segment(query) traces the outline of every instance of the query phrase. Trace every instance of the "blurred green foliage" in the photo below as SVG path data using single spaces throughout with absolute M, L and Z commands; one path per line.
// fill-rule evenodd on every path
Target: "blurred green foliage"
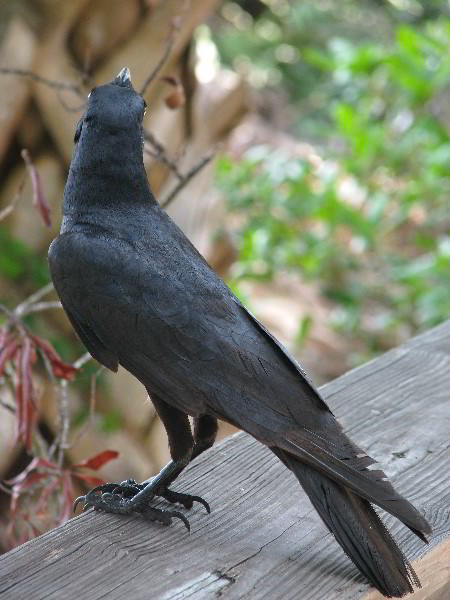
M 450 123 L 438 119 L 439 106 L 450 101 L 450 22 L 436 2 L 427 11 L 417 2 L 288 2 L 266 0 L 268 8 L 256 18 L 244 18 L 243 9 L 233 2 L 228 14 L 230 23 L 215 34 L 221 57 L 259 87 L 276 87 L 289 99 L 279 107 L 291 132 L 314 144 L 317 153 L 302 160 L 283 150 L 266 145 L 251 148 L 239 162 L 226 157 L 219 161 L 218 180 L 229 201 L 229 210 L 240 215 L 238 232 L 239 260 L 233 272 L 235 286 L 242 277 L 270 278 L 282 269 L 299 270 L 302 276 L 318 282 L 324 294 L 335 303 L 331 324 L 360 342 L 367 350 L 357 358 L 361 360 L 421 330 L 437 324 L 450 315 L 450 242 L 447 217 L 450 192 Z M 299 338 L 304 342 L 312 323 L 301 324 Z M 409 13 L 394 11 L 395 4 L 412 7 Z
M 37 255 L 25 244 L 11 235 L 6 226 L 0 225 L 0 276 L 13 281 L 29 281 L 37 287 L 49 283 L 50 277 L 48 270 L 47 260 Z

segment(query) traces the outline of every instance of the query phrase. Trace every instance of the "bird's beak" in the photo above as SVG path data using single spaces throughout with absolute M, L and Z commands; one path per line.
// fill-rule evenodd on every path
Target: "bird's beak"
M 111 83 L 113 84 L 122 86 L 127 87 L 132 87 L 131 76 L 131 75 L 130 71 L 128 67 L 126 67 L 121 70 L 117 76 Z

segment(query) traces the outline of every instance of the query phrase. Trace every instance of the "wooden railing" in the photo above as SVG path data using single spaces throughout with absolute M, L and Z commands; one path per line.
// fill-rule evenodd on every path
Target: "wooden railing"
M 244 433 L 239 433 L 213 448 L 191 465 L 180 478 L 175 488 L 204 496 L 213 509 L 209 516 L 199 504 L 190 513 L 191 533 L 176 519 L 170 527 L 145 522 L 139 517 L 125 517 L 89 512 L 0 557 L 0 599 L 17 600 L 50 599 L 189 600 L 212 599 L 289 600 L 375 599 L 382 597 L 368 585 L 325 528 L 296 480 L 268 450 Z M 450 321 L 328 384 L 321 390 L 329 405 L 354 440 L 380 462 L 396 487 L 422 511 L 433 527 L 430 543 L 427 547 L 391 516 L 386 517 L 386 522 L 415 568 L 423 587 L 415 593 L 414 600 L 450 598 L 449 484 L 450 380 Z

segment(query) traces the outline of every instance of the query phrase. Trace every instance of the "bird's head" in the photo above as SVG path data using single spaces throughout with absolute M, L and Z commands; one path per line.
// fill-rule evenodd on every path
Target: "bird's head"
M 146 104 L 144 100 L 139 93 L 135 91 L 132 85 L 129 68 L 125 67 L 109 84 L 93 88 L 89 95 L 86 110 L 78 124 L 74 139 L 76 143 L 86 135 L 90 138 L 108 135 L 110 139 L 119 138 L 124 134 L 129 139 L 135 134 L 139 134 L 139 139 L 142 140 L 142 125 Z
M 89 95 L 85 112 L 77 127 L 74 140 L 76 144 L 74 150 L 64 194 L 64 206 L 65 228 L 72 216 L 91 214 L 94 206 L 96 211 L 122 203 L 130 204 L 155 202 L 150 190 L 143 160 L 144 137 L 143 132 L 143 119 L 145 111 L 145 102 L 142 97 L 132 86 L 129 69 L 125 67 L 111 83 L 94 88 Z

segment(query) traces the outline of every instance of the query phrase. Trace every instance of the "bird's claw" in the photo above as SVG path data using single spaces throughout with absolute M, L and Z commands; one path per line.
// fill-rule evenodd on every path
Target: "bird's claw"
M 208 514 L 210 514 L 211 510 L 208 502 L 201 497 L 179 492 L 176 492 L 167 488 L 158 494 L 158 495 L 162 497 L 169 502 L 173 504 L 177 503 L 183 505 L 187 509 L 192 509 L 194 502 L 197 502 L 204 506 Z
M 88 494 L 76 498 L 73 505 L 73 512 L 77 512 L 76 511 L 78 504 L 83 503 L 83 512 L 85 512 L 92 504 L 90 500 L 94 496 L 102 497 L 96 494 L 101 491 L 103 496 L 104 493 L 110 493 L 115 491 L 122 484 L 108 483 L 97 486 L 89 491 Z
M 140 514 L 145 519 L 151 521 L 157 521 L 165 525 L 170 525 L 173 518 L 179 518 L 184 524 L 189 532 L 190 530 L 190 524 L 187 518 L 181 513 L 177 511 L 168 511 L 152 507 L 146 504 L 133 503 L 133 499 L 119 492 L 125 491 L 126 492 L 134 491 L 133 496 L 139 491 L 133 483 L 127 482 L 123 482 L 120 484 L 112 483 L 99 486 L 93 489 L 84 496 L 78 497 L 74 503 L 73 509 L 76 510 L 78 504 L 83 503 L 83 513 L 91 506 L 95 510 L 125 515 L 130 515 L 134 513 Z
M 76 498 L 73 504 L 73 512 L 77 512 L 76 511 L 78 504 L 83 503 L 84 505 L 86 498 L 86 496 L 81 496 Z M 83 513 L 84 511 L 84 506 L 83 508 Z

